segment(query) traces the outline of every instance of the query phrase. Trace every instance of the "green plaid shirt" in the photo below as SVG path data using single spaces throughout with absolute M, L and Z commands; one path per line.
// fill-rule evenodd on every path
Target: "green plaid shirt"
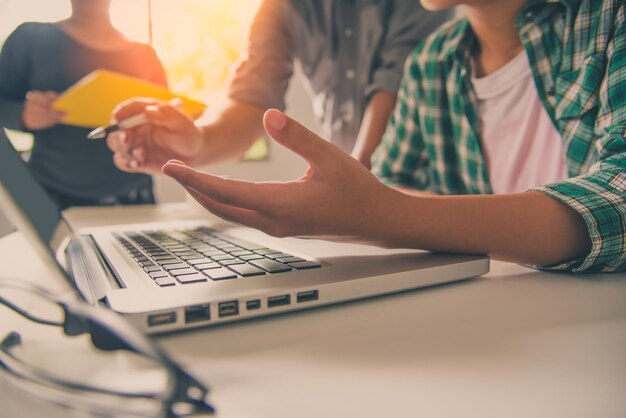
M 531 66 L 539 97 L 563 140 L 570 179 L 533 189 L 544 193 L 566 204 L 580 214 L 586 223 L 592 242 L 591 251 L 586 257 L 555 266 L 544 266 L 540 268 L 581 272 L 618 271 L 626 268 L 626 9 L 623 0 L 531 0 L 518 17 L 516 24 Z M 467 20 L 460 20 L 446 25 L 423 42 L 408 58 L 396 108 L 391 118 L 384 138 L 373 159 L 373 172 L 387 184 L 400 185 L 443 194 L 487 194 L 492 193 L 481 145 L 477 99 L 472 87 L 470 63 L 477 41 Z

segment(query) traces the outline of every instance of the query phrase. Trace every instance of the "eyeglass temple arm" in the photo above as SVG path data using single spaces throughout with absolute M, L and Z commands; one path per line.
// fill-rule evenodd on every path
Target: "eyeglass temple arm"
M 17 313 L 30 320 L 39 324 L 55 326 L 59 327 L 63 326 L 63 323 L 52 321 L 47 320 L 39 318 L 33 316 L 28 313 L 4 298 L 0 296 L 0 304 L 3 304 Z

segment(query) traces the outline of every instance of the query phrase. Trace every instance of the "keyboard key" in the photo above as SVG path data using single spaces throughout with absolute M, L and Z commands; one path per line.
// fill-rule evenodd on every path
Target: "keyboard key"
M 254 255 L 254 253 L 248 250 L 240 250 L 236 251 L 233 251 L 229 253 L 234 256 L 239 257 L 247 255 Z
M 181 262 L 180 259 L 174 258 L 169 258 L 171 259 L 157 260 L 158 264 L 162 265 L 162 266 L 174 264 L 177 264 Z
M 178 256 L 183 260 L 184 260 L 188 262 L 192 260 L 202 259 L 205 258 L 203 255 L 199 254 L 194 254 L 192 255 L 186 255 Z
M 265 254 L 265 257 L 269 258 L 276 259 L 284 258 L 293 257 L 293 255 L 279 252 L 277 253 L 271 253 Z
M 212 250 L 210 251 L 206 251 L 200 252 L 204 255 L 208 257 L 212 257 L 216 256 L 225 255 L 226 253 L 222 251 L 216 250 Z
M 202 253 L 205 252 L 209 252 L 216 251 L 216 249 L 214 247 L 206 245 L 193 247 L 195 251 Z
M 160 271 L 160 268 L 156 266 L 146 266 L 142 268 L 146 273 L 150 273 L 153 272 Z
M 184 284 L 192 283 L 203 282 L 207 281 L 207 277 L 200 273 L 195 272 L 197 273 L 194 274 L 186 275 L 176 277 L 176 280 Z
M 200 258 L 186 261 L 191 265 L 197 265 L 201 264 L 210 263 L 212 262 L 211 259 L 207 258 L 208 257 L 204 257 Z
M 191 274 L 196 274 L 197 272 L 197 270 L 193 268 L 187 268 L 183 269 L 179 269 L 173 270 L 169 273 L 178 278 L 180 276 Z
M 167 273 L 161 270 L 157 270 L 159 271 L 150 272 L 149 275 L 152 279 L 157 279 L 163 277 L 167 277 L 168 275 Z
M 190 266 L 186 263 L 179 262 L 181 263 L 171 264 L 170 264 L 163 266 L 164 269 L 168 271 L 168 272 L 173 270 L 180 269 L 188 268 Z
M 320 268 L 321 264 L 315 262 L 309 261 L 302 261 L 304 262 L 299 262 L 289 263 L 289 267 L 290 266 L 298 270 L 311 269 L 316 268 Z
M 155 280 L 155 282 L 158 286 L 162 287 L 173 286 L 177 283 L 176 282 L 173 278 L 169 277 L 163 277 Z
M 219 280 L 236 278 L 238 276 L 231 271 L 223 267 L 218 269 L 204 270 L 203 273 L 207 275 L 210 279 L 215 280 Z
M 255 253 L 263 255 L 273 253 L 277 253 L 277 251 L 269 248 L 260 248 L 254 250 Z
M 284 264 L 274 261 L 266 259 L 262 259 L 260 260 L 254 260 L 250 262 L 252 264 L 268 272 L 273 273 L 278 273 L 282 272 L 291 271 L 292 268 Z
M 168 253 L 163 253 L 161 254 L 153 254 L 152 257 L 153 259 L 157 260 L 161 260 L 173 258 L 175 257 L 172 254 Z
M 265 274 L 265 271 L 257 267 L 251 265 L 245 264 L 238 264 L 229 266 L 230 269 L 242 276 L 245 277 Z
M 238 264 L 245 264 L 245 262 L 239 259 L 231 259 L 227 260 L 223 260 L 219 261 L 220 264 L 224 266 L 228 266 Z
M 210 263 L 206 263 L 198 264 L 194 265 L 195 268 L 199 270 L 207 270 L 211 269 L 220 268 L 221 266 L 220 264 L 212 262 L 208 262 Z
M 179 257 L 189 256 L 193 256 L 198 255 L 196 252 L 187 250 L 185 251 L 173 251 L 173 254 Z
M 257 254 L 253 254 L 249 255 L 244 255 L 239 257 L 240 259 L 248 261 L 251 260 L 261 259 L 265 258 L 261 255 Z
M 224 255 L 213 256 L 210 258 L 214 261 L 218 261 L 234 259 L 236 257 L 226 254 Z
M 155 266 L 155 264 L 151 261 L 140 261 L 138 262 L 139 266 L 144 267 Z
M 304 259 L 299 257 L 291 256 L 292 257 L 278 258 L 277 257 L 277 261 L 279 261 L 283 263 L 292 263 L 306 261 L 308 261 Z

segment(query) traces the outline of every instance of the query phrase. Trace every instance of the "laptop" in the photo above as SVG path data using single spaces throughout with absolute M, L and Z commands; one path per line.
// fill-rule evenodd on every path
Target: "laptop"
M 482 275 L 489 271 L 489 260 L 486 256 L 439 254 L 408 249 L 389 250 L 366 245 L 330 242 L 316 239 L 275 238 L 256 230 L 216 220 L 180 221 L 122 225 L 72 230 L 55 204 L 38 183 L 7 138 L 4 130 L 0 129 L 0 207 L 24 234 L 50 268 L 51 274 L 91 304 L 103 304 L 128 318 L 146 333 L 155 334 L 310 308 L 468 279 Z

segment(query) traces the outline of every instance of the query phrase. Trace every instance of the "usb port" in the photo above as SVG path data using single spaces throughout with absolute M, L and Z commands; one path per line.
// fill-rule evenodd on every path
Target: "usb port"
M 239 314 L 239 310 L 238 301 L 230 301 L 226 302 L 223 302 L 219 303 L 218 308 L 219 317 L 222 317 L 235 316 Z
M 247 310 L 255 310 L 260 309 L 261 303 L 259 299 L 255 299 L 257 300 L 251 300 L 246 302 L 246 306 Z
M 148 326 L 155 326 L 173 323 L 176 321 L 176 314 L 175 310 L 170 312 L 167 312 L 149 315 L 148 318 Z
M 200 305 L 196 305 L 190 306 L 185 308 L 185 323 L 190 323 L 208 320 L 210 320 L 210 304 L 202 304 Z
M 307 291 L 297 292 L 297 303 L 299 303 L 317 300 L 319 299 L 319 291 L 317 290 L 311 290 Z
M 268 300 L 268 306 L 269 308 L 279 306 L 286 305 L 290 304 L 290 296 L 291 295 L 288 294 L 284 295 L 269 297 Z

